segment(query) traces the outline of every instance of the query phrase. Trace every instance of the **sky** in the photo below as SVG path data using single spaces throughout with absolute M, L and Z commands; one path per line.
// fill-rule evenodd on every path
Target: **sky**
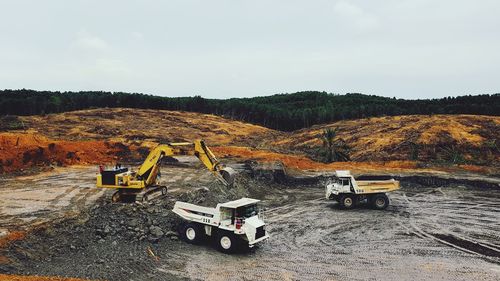
M 92 90 L 134 92 L 166 96 L 184 96 L 199 95 L 209 98 L 247 97 L 312 90 L 341 94 L 351 92 L 402 98 L 436 98 L 469 94 L 491 94 L 500 92 L 500 0 L 273 0 L 110 0 L 10 1 L 0 0 L 0 89 L 27 89 L 69 91 Z

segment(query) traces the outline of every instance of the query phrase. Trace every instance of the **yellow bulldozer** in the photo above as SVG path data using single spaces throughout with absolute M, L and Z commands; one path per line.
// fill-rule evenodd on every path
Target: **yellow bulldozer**
M 158 177 L 161 162 L 164 157 L 174 156 L 191 155 L 196 156 L 216 177 L 220 182 L 227 186 L 233 186 L 235 171 L 231 168 L 226 166 L 218 161 L 218 160 L 212 152 L 205 144 L 203 140 L 197 140 L 192 142 L 161 144 L 155 147 L 149 154 L 137 171 L 131 171 L 118 165 L 111 169 L 105 169 L 101 165 L 97 177 L 97 187 L 105 188 L 118 189 L 111 197 L 112 202 L 128 201 L 126 202 L 135 201 L 143 202 L 148 201 L 152 195 L 161 192 L 164 196 L 167 192 L 167 187 L 159 184 Z

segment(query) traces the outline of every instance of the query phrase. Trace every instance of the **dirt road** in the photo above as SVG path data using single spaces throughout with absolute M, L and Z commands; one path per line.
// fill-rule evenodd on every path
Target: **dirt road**
M 177 273 L 181 276 L 193 279 L 218 280 L 411 280 L 498 280 L 500 276 L 500 223 L 499 219 L 500 194 L 485 190 L 472 190 L 461 187 L 433 188 L 418 188 L 405 187 L 402 191 L 392 195 L 392 205 L 387 211 L 375 211 L 367 209 L 344 211 L 338 209 L 336 203 L 330 203 L 322 199 L 323 190 L 293 191 L 297 199 L 294 203 L 267 210 L 267 219 L 272 237 L 267 243 L 249 255 L 229 256 L 220 254 L 209 248 L 181 244 L 178 250 L 162 253 L 168 257 L 163 265 L 159 266 L 158 272 L 170 272 L 176 261 L 184 261 L 184 268 Z
M 103 195 L 104 190 L 95 189 L 95 184 L 93 180 L 96 168 L 87 166 L 75 167 L 68 168 L 59 168 L 53 171 L 30 176 L 2 179 L 0 181 L 0 237 L 7 234 L 8 230 L 23 230 L 50 221 L 77 214 L 83 209 L 93 203 L 98 198 Z
M 23 231 L 48 222 L 74 216 L 94 205 L 95 201 L 103 196 L 109 196 L 115 191 L 104 189 L 96 189 L 95 182 L 96 166 L 75 166 L 66 168 L 57 168 L 52 171 L 29 176 L 5 178 L 0 180 L 0 238 L 10 231 Z M 170 193 L 176 193 L 181 192 L 191 185 L 209 182 L 213 180 L 211 174 L 200 167 L 196 169 L 184 167 L 177 167 L 164 170 L 161 181 L 170 186 Z M 194 166 L 199 165 L 192 157 L 179 157 L 180 163 Z

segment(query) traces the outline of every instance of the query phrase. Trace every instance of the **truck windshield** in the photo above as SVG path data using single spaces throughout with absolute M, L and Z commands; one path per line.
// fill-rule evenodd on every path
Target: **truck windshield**
M 256 204 L 252 205 L 250 205 L 242 207 L 237 208 L 236 211 L 236 216 L 238 217 L 242 217 L 249 218 L 258 214 L 258 208 Z

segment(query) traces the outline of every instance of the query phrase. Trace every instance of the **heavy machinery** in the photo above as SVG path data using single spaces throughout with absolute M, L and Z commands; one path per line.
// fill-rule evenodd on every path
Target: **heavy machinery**
M 326 185 L 326 199 L 335 200 L 339 202 L 341 208 L 347 209 L 351 209 L 360 203 L 366 201 L 375 209 L 381 210 L 387 208 L 389 204 L 389 199 L 385 193 L 394 191 L 399 189 L 400 187 L 399 181 L 393 179 L 385 180 L 356 180 L 350 173 L 350 171 L 336 171 L 335 180 Z
M 105 170 L 100 167 L 100 171 L 97 177 L 97 187 L 117 189 L 112 198 L 112 202 L 127 201 L 147 201 L 152 194 L 160 192 L 165 195 L 167 191 L 167 187 L 159 184 L 158 179 L 162 157 L 169 156 L 194 155 L 215 175 L 217 179 L 225 185 L 229 186 L 233 185 L 235 172 L 232 168 L 226 167 L 221 163 L 217 159 L 210 149 L 206 146 L 203 140 L 197 140 L 192 142 L 161 144 L 155 147 L 149 154 L 137 172 L 130 171 L 126 168 L 122 168 L 118 165 L 113 169 Z
M 248 198 L 242 198 L 237 200 L 219 204 L 214 208 L 210 208 L 179 201 L 175 203 L 173 211 L 183 219 L 185 223 L 180 225 L 179 230 L 180 237 L 189 243 L 198 244 L 207 237 L 211 237 L 220 251 L 224 253 L 231 253 L 240 248 L 250 248 L 263 241 L 269 238 L 265 228 L 265 224 L 257 206 L 257 204 L 260 200 Z

